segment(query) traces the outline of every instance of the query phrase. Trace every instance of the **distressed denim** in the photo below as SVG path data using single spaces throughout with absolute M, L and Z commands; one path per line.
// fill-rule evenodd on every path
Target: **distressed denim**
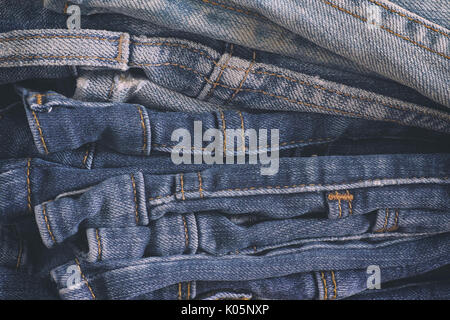
M 449 299 L 450 233 L 450 167 L 449 58 L 448 1 L 429 2 L 394 0 L 302 0 L 276 1 L 186 0 L 181 1 L 87 0 L 60 1 L 0 0 L 0 223 L 0 299 L 173 299 L 184 300 L 315 299 Z M 224 163 L 174 163 L 171 157 L 177 145 L 171 134 L 181 127 L 193 138 L 200 122 L 202 132 L 212 129 L 222 134 Z M 280 156 L 276 174 L 261 175 L 264 164 L 226 163 L 225 156 L 262 156 L 268 152 Z M 82 30 L 67 30 L 67 5 L 80 5 Z M 254 148 L 245 130 L 268 130 L 267 141 Z M 381 270 L 381 289 L 368 287 L 369 269 L 374 266 Z M 202 141 L 185 151 L 193 159 L 207 150 L 208 142 Z M 279 129 L 278 141 L 272 142 L 272 129 Z M 227 130 L 235 130 L 236 136 L 227 136 Z

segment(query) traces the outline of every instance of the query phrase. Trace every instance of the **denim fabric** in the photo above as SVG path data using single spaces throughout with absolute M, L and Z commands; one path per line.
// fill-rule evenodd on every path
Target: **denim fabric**
M 0 0 L 0 227 L 0 299 L 166 299 L 191 300 L 310 299 L 449 299 L 450 233 L 450 147 L 449 78 L 448 1 L 326 0 L 253 1 L 209 0 L 166 1 L 84 0 L 62 1 Z M 218 131 L 225 146 L 214 151 L 223 161 L 210 164 L 196 160 L 208 150 L 209 142 L 196 139 L 197 132 Z M 172 133 L 183 128 L 195 143 L 183 151 L 193 162 L 176 164 L 172 158 L 179 142 Z M 68 5 L 80 5 L 82 30 L 67 29 Z M 276 158 L 276 173 L 261 174 L 267 163 L 248 163 L 251 156 Z M 246 130 L 267 131 L 268 135 L 254 146 Z M 372 267 L 381 271 L 377 288 L 369 287 Z

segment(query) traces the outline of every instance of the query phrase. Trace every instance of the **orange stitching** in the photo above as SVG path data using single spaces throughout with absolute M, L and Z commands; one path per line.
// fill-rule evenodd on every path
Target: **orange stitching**
M 179 283 L 178 286 L 178 300 L 181 300 L 182 298 L 181 287 L 181 283 Z
M 208 93 L 205 98 L 206 99 L 210 96 L 218 84 L 224 72 L 224 71 L 228 66 L 228 64 L 232 56 L 233 52 L 233 44 L 231 44 L 230 47 L 230 52 L 228 57 L 225 63 L 225 65 L 221 65 L 220 68 L 221 70 L 213 85 L 210 89 Z
M 137 107 L 139 112 L 141 123 L 141 124 L 143 131 L 143 153 L 145 154 L 147 147 L 147 140 L 146 127 L 144 121 L 143 114 L 141 109 L 138 105 Z
M 184 187 L 183 173 L 182 175 L 181 173 L 180 178 L 181 190 L 182 196 L 182 200 L 185 200 Z
M 236 95 L 240 92 L 242 87 L 246 80 L 250 71 L 254 65 L 255 63 L 256 56 L 256 52 L 254 51 L 253 50 L 252 60 L 248 68 L 245 73 L 243 78 L 240 83 L 239 86 L 228 101 L 225 104 L 225 105 L 231 102 Z
M 119 39 L 118 48 L 118 53 L 116 59 L 118 62 L 122 62 L 122 49 L 123 35 L 121 35 Z
M 259 93 L 270 96 L 277 99 L 281 99 L 289 102 L 310 107 L 344 115 L 373 120 L 381 121 L 390 122 L 402 125 L 406 124 L 400 121 L 387 118 L 377 118 L 353 112 L 336 109 L 329 107 L 309 103 L 292 99 L 279 95 L 278 95 L 261 90 L 244 88 L 240 91 Z M 130 63 L 131 65 L 138 66 L 168 66 L 168 65 L 180 67 L 181 68 L 192 72 L 204 78 L 205 81 L 212 83 L 209 79 L 199 72 L 189 67 L 182 65 L 174 63 L 143 64 Z M 225 88 L 232 90 L 237 89 L 230 86 L 218 83 L 218 85 Z M 440 130 L 435 129 L 439 132 Z
M 192 283 L 188 282 L 187 287 L 187 300 L 191 299 L 190 298 L 190 288 L 191 284 Z
M 348 190 L 347 189 L 347 194 L 339 194 L 337 190 L 335 193 L 336 194 L 329 194 L 328 197 L 329 200 L 342 200 L 349 201 L 353 200 L 353 195 L 348 192 Z
M 298 83 L 302 85 L 311 86 L 317 89 L 344 96 L 353 99 L 370 102 L 377 103 L 381 105 L 403 111 L 410 111 L 419 113 L 423 114 L 427 114 L 434 117 L 435 115 L 431 112 L 427 110 L 416 110 L 403 106 L 397 106 L 384 103 L 370 98 L 352 95 L 348 93 L 343 92 L 333 89 L 324 87 L 304 81 L 280 74 L 263 71 L 250 70 L 250 73 L 272 76 L 284 79 L 293 82 Z M 202 55 L 213 63 L 220 68 L 225 66 L 217 63 L 213 57 L 204 52 L 186 45 L 174 43 L 147 43 L 137 42 L 133 44 L 139 45 L 158 46 L 170 46 L 179 47 Z M 227 68 L 239 71 L 246 71 L 246 69 L 230 65 Z M 440 115 L 440 117 L 450 118 L 450 116 L 446 115 Z
M 324 300 L 327 300 L 328 296 L 327 289 L 327 285 L 325 277 L 323 272 L 321 272 L 321 276 L 323 284 L 324 292 Z
M 137 197 L 136 188 L 134 176 L 132 173 L 131 176 L 132 184 L 134 196 L 135 208 L 135 218 L 137 225 L 139 222 L 138 206 Z
M 96 237 L 97 241 L 98 253 L 97 259 L 99 262 L 102 258 L 101 259 L 102 253 L 101 243 L 100 241 L 99 232 L 97 228 L 96 231 Z
M 23 247 L 23 240 L 21 239 L 19 239 L 19 251 L 17 259 L 16 268 L 17 271 L 20 267 L 22 257 Z
M 89 290 L 91 295 L 95 301 L 96 297 L 87 279 L 83 273 L 81 267 L 80 263 L 76 257 L 75 260 L 75 261 L 78 267 L 80 273 L 83 278 L 83 279 Z
M 212 5 L 219 6 L 225 9 L 234 11 L 242 13 L 248 15 L 252 15 L 258 17 L 263 17 L 258 14 L 250 11 L 247 11 L 236 8 L 219 3 L 208 0 L 201 0 L 204 2 Z
M 63 9 L 63 13 L 65 13 L 66 15 L 67 11 L 69 4 L 67 1 Z
M 398 209 L 394 212 L 396 213 L 394 221 L 394 225 L 391 228 L 387 229 L 388 232 L 395 231 L 399 228 L 398 225 L 399 211 Z
M 89 154 L 90 146 L 88 145 L 82 162 L 85 167 L 86 165 L 87 159 Z
M 350 184 L 366 182 L 376 182 L 382 180 L 386 178 L 378 178 L 380 179 L 366 180 L 361 180 L 328 184 L 301 184 L 289 185 L 267 186 L 257 187 L 235 188 L 230 188 L 226 189 L 216 190 L 213 192 L 236 191 L 262 190 L 267 189 L 289 189 L 309 186 L 312 187 L 323 187 L 334 186 L 342 184 L 346 185 Z M 150 200 L 173 197 L 176 194 L 169 194 L 171 195 L 159 196 L 155 198 L 150 198 Z M 436 177 L 412 177 L 404 179 L 427 179 L 434 178 Z M 442 180 L 448 180 L 450 177 L 443 177 Z
M 44 95 L 40 94 L 38 94 L 36 95 L 37 99 L 37 103 L 38 105 L 42 105 L 42 96 Z
M 431 52 L 439 55 L 448 59 L 450 59 L 450 57 L 440 52 L 434 50 L 418 43 L 417 42 L 397 33 L 386 27 L 382 25 L 378 26 L 384 30 L 394 35 L 412 43 L 418 46 Z M 369 21 L 365 18 L 336 5 L 328 1 L 324 0 L 322 0 L 325 4 L 329 5 L 345 13 L 349 14 L 354 17 L 364 22 L 365 22 Z M 371 23 L 374 24 L 375 26 L 375 23 Z
M 346 195 L 349 196 L 348 204 L 349 208 L 349 215 L 352 215 L 353 211 L 352 213 L 352 205 L 353 195 L 350 194 L 348 190 L 346 190 Z M 350 198 L 351 195 L 351 200 Z
M 185 249 L 187 250 L 189 247 L 189 235 L 187 225 L 187 223 L 185 218 L 182 214 L 182 219 L 184 227 L 185 237 Z
M 85 59 L 83 60 L 90 59 L 95 59 L 118 62 L 116 58 L 109 58 L 94 56 L 20 56 L 18 57 L 12 57 L 0 58 L 0 61 L 18 60 L 27 59 L 31 59 L 29 60 L 36 59 Z
M 439 33 L 447 37 L 449 37 L 449 35 L 424 23 L 420 21 L 410 17 L 400 12 L 390 8 L 376 1 L 372 0 L 367 0 L 389 11 L 393 13 L 395 13 L 412 21 L 422 25 L 427 28 L 434 31 Z
M 60 35 L 55 35 L 49 36 L 41 35 L 37 35 L 35 36 L 28 36 L 20 37 L 8 38 L 0 39 L 0 42 L 19 41 L 23 40 L 38 39 L 47 39 L 62 38 L 81 39 L 96 40 L 112 42 L 113 43 L 119 41 L 105 38 L 90 36 L 80 36 Z
M 31 213 L 32 212 L 31 199 L 31 195 L 30 178 L 30 174 L 31 158 L 28 158 L 27 163 L 26 182 L 27 180 L 27 203 L 28 209 Z
M 224 156 L 226 156 L 226 147 L 227 143 L 226 136 L 226 124 L 224 115 L 222 111 L 220 111 L 219 110 L 222 121 L 223 140 L 224 142 L 223 146 Z
M 387 207 L 385 211 L 386 212 L 385 216 L 385 220 L 384 224 L 382 228 L 375 231 L 376 232 L 382 232 L 386 231 L 387 223 L 388 225 L 389 210 Z
M 203 198 L 202 180 L 201 174 L 200 172 L 196 173 L 198 174 L 199 186 L 200 199 L 201 198 Z
M 331 275 L 334 288 L 334 294 L 332 298 L 332 299 L 336 299 L 337 295 L 337 283 L 336 283 L 334 271 L 331 271 Z
M 242 144 L 243 152 L 245 155 L 246 151 L 245 138 L 244 131 L 245 133 L 244 124 L 244 119 L 241 111 L 238 111 L 239 117 L 240 115 L 241 123 L 241 134 Z M 272 147 L 274 147 L 273 145 Z
M 111 100 L 114 87 L 115 87 L 115 80 L 113 76 L 112 82 L 108 93 L 107 99 L 110 100 Z
M 52 239 L 55 244 L 56 242 L 56 241 L 51 229 L 48 219 L 46 211 L 46 207 L 44 203 L 42 206 L 42 211 L 43 215 L 46 225 L 48 232 Z

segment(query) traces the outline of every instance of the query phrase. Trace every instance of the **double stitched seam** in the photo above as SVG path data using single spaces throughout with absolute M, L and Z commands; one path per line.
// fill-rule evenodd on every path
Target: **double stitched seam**
M 27 163 L 26 177 L 27 187 L 27 206 L 30 213 L 32 212 L 31 199 L 31 191 L 30 174 L 31 160 L 32 159 L 28 158 Z
M 324 187 L 340 185 L 340 184 L 345 185 L 357 183 L 370 182 L 378 182 L 386 178 L 378 178 L 380 179 L 366 180 L 361 180 L 346 182 L 335 183 L 329 184 L 303 184 L 287 185 L 267 186 L 257 187 L 235 188 L 223 189 L 219 190 L 215 190 L 214 192 L 237 191 L 263 190 L 280 189 L 289 189 L 303 187 Z M 151 200 L 164 198 L 175 197 L 175 193 L 170 195 L 160 196 L 149 199 Z M 409 178 L 402 178 L 405 179 L 431 179 L 436 177 L 411 177 Z M 438 178 L 444 180 L 448 180 L 449 177 Z M 184 191 L 181 192 L 184 194 Z
M 143 113 L 140 107 L 138 106 L 137 106 L 139 113 L 140 117 L 140 121 L 143 133 L 143 145 L 142 150 L 144 154 L 146 153 L 147 145 L 147 137 L 146 128 L 144 120 Z
M 333 113 L 338 113 L 343 115 L 350 116 L 372 120 L 376 120 L 381 121 L 390 122 L 398 124 L 405 125 L 404 122 L 388 118 L 380 118 L 369 116 L 359 113 L 351 112 L 320 105 L 313 104 L 302 101 L 295 100 L 284 96 L 278 95 L 261 90 L 255 89 L 242 88 L 240 91 L 259 93 L 270 96 L 271 97 L 300 105 L 304 105 L 309 107 L 327 111 Z M 169 63 L 147 64 L 137 64 L 133 63 L 132 65 L 139 66 L 168 66 L 168 65 L 180 67 L 181 68 L 192 72 L 199 75 L 207 82 L 211 83 L 213 82 L 199 72 L 189 67 L 175 63 Z M 238 89 L 230 86 L 218 83 L 218 85 L 225 88 L 232 90 Z M 441 131 L 443 130 L 435 129 L 437 131 Z M 413 110 L 408 110 L 413 112 Z
M 201 0 L 205 3 L 221 7 L 227 10 L 235 11 L 241 13 L 251 16 L 260 17 L 258 18 L 263 18 L 262 16 L 254 12 L 249 11 L 240 9 L 233 7 L 220 3 L 209 0 Z
M 98 261 L 102 260 L 102 249 L 101 242 L 99 234 L 99 230 L 97 228 L 96 230 L 96 234 L 97 246 L 98 252 L 97 259 Z
M 56 243 L 56 241 L 50 226 L 48 218 L 46 211 L 46 206 L 44 203 L 42 206 L 42 212 L 46 225 L 48 232 L 53 242 Z
M 42 143 L 45 153 L 48 154 L 49 152 L 46 144 L 44 138 L 41 126 L 40 125 L 39 121 L 36 114 L 34 110 L 31 110 L 32 113 L 35 120 L 40 137 L 40 139 Z
M 246 80 L 250 71 L 253 67 L 255 63 L 256 56 L 256 52 L 254 51 L 253 50 L 252 59 L 252 60 L 248 68 L 245 72 L 244 76 L 240 83 L 238 88 L 235 91 L 231 97 L 225 104 L 225 105 L 230 103 L 234 98 L 242 89 L 242 87 Z
M 374 3 L 374 4 L 383 8 L 391 12 L 399 15 L 408 19 L 409 20 L 419 24 L 431 30 L 439 33 L 447 37 L 449 37 L 449 35 L 443 32 L 424 23 L 420 21 L 406 15 L 400 12 L 390 8 L 379 2 L 374 0 L 367 0 L 370 2 Z
M 133 192 L 134 196 L 135 210 L 135 218 L 136 224 L 139 224 L 138 204 L 137 197 L 136 187 L 134 175 L 132 174 L 131 173 L 131 177 Z
M 16 265 L 16 269 L 17 271 L 20 267 L 22 258 L 23 248 L 23 240 L 21 239 L 19 239 L 19 249 Z
M 117 42 L 120 40 L 116 40 L 105 38 L 94 36 L 82 36 L 60 35 L 37 35 L 35 36 L 26 36 L 0 39 L 0 42 L 21 41 L 25 40 L 38 39 L 60 39 L 58 38 L 67 39 L 85 39 L 92 40 L 107 41 L 113 43 Z
M 217 85 L 218 85 L 221 78 L 225 70 L 228 66 L 228 64 L 232 56 L 233 52 L 233 44 L 231 44 L 230 47 L 230 52 L 228 57 L 224 65 L 220 65 L 220 68 L 221 70 L 218 76 L 211 87 L 205 98 L 206 99 L 208 99 L 212 94 Z
M 390 213 L 389 214 L 389 210 L 387 207 L 385 210 L 385 219 L 384 224 L 382 228 L 375 231 L 375 232 L 382 233 L 380 232 L 385 232 L 388 224 L 388 220 Z
M 82 60 L 97 59 L 106 61 L 110 61 L 117 62 L 117 58 L 111 58 L 95 56 L 78 56 L 74 55 L 66 56 L 55 56 L 57 55 L 49 56 L 45 56 L 31 55 L 33 56 L 28 56 L 10 57 L 0 58 L 0 62 L 3 61 L 20 60 L 51 59 L 78 59 Z
M 310 86 L 316 89 L 322 90 L 331 93 L 344 96 L 356 100 L 377 103 L 384 106 L 402 111 L 409 111 L 419 113 L 436 117 L 436 115 L 426 110 L 416 110 L 403 106 L 390 105 L 380 101 L 365 97 L 357 96 L 330 88 L 326 88 L 321 86 L 304 81 L 280 74 L 263 71 L 250 70 L 250 73 L 270 76 L 284 79 L 288 81 L 298 83 L 302 85 Z M 172 43 L 160 43 L 135 43 L 136 45 L 180 47 L 187 50 L 197 53 L 203 56 L 208 59 L 217 66 L 221 68 L 224 66 L 217 63 L 213 57 L 202 51 L 182 44 Z M 246 69 L 230 65 L 225 68 L 241 71 L 246 71 Z M 444 115 L 439 116 L 441 117 L 450 118 L 450 116 Z M 152 66 L 149 64 L 145 66 Z
M 187 224 L 187 222 L 184 216 L 182 214 L 181 216 L 182 220 L 184 229 L 185 241 L 185 249 L 186 251 L 189 247 L 189 234 Z
M 188 282 L 187 285 L 187 292 L 186 299 L 189 300 L 190 298 L 190 292 L 191 286 L 191 282 Z
M 178 283 L 178 292 L 177 296 L 178 300 L 181 300 L 182 298 L 182 284 L 180 283 Z
M 199 189 L 200 198 L 201 198 L 205 197 L 203 195 L 202 180 L 201 174 L 200 172 L 196 173 L 198 174 L 199 187 L 198 191 Z
M 352 214 L 352 207 L 351 202 L 354 198 L 352 194 L 350 194 L 348 190 L 346 190 L 346 194 L 341 194 L 337 191 L 333 194 L 329 194 L 328 197 L 329 200 L 337 200 L 338 202 L 339 214 L 339 218 L 343 217 L 342 216 L 342 211 L 341 200 L 347 201 L 348 202 L 349 210 L 349 214 Z
M 395 36 L 414 44 L 433 53 L 434 53 L 447 59 L 450 59 L 450 57 L 443 53 L 434 50 L 417 42 L 390 29 L 382 25 L 378 26 L 384 30 L 394 35 Z M 364 22 L 368 22 L 367 18 L 365 18 L 348 10 L 338 6 L 335 4 L 331 2 L 324 0 L 321 1 L 332 7 L 352 16 Z
M 399 209 L 395 210 L 395 215 L 394 224 L 391 228 L 387 229 L 385 230 L 389 232 L 395 231 L 397 230 L 399 226 L 398 227 L 399 215 L 399 210 L 397 210 Z
M 323 299 L 325 300 L 329 299 L 328 298 L 327 284 L 324 273 L 322 271 L 321 273 L 321 277 L 323 285 L 324 292 Z
M 333 289 L 334 294 L 332 298 L 332 299 L 336 299 L 337 297 L 337 283 L 335 278 L 335 274 L 334 271 L 331 271 L 331 276 L 334 288 L 334 291 Z
M 110 88 L 108 92 L 107 99 L 110 100 L 111 100 L 113 92 L 115 86 L 115 82 L 114 75 L 112 81 Z
M 86 164 L 88 157 L 90 148 L 90 144 L 89 146 L 88 144 L 87 149 L 83 158 L 83 159 L 82 163 L 85 168 L 86 168 Z
M 82 277 L 88 289 L 89 290 L 91 295 L 94 300 L 96 299 L 96 297 L 87 279 L 82 271 L 80 263 L 78 259 L 76 258 L 75 257 L 75 261 L 78 267 L 80 274 Z
M 123 62 L 122 59 L 122 51 L 123 39 L 123 35 L 121 35 L 119 39 L 118 47 L 118 51 L 116 59 L 119 63 L 122 62 Z

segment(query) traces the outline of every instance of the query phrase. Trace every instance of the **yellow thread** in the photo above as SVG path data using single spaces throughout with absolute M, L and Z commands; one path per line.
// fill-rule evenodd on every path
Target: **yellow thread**
M 439 55 L 445 58 L 450 59 L 450 57 L 440 52 L 434 50 L 418 43 L 413 40 L 409 39 L 409 38 L 399 34 L 386 27 L 382 25 L 378 26 L 384 30 L 400 38 L 410 42 L 418 46 L 431 52 Z M 367 19 L 336 5 L 328 1 L 324 0 L 322 0 L 324 3 L 331 6 L 360 20 L 367 23 Z M 373 23 L 371 23 L 375 25 L 377 24 Z
M 200 172 L 196 173 L 198 174 L 199 186 L 199 190 L 200 198 L 203 198 L 202 180 L 201 174 Z
M 191 284 L 192 283 L 188 282 L 187 287 L 187 300 L 191 299 L 190 298 L 190 288 Z
M 187 225 L 187 223 L 185 218 L 182 214 L 182 219 L 184 227 L 185 237 L 185 246 L 187 250 L 189 247 L 189 235 Z
M 46 211 L 46 207 L 44 203 L 42 206 L 42 211 L 43 215 L 46 225 L 48 231 L 50 236 L 54 243 L 56 243 L 56 241 L 51 229 L 48 219 Z
M 293 82 L 298 83 L 302 85 L 311 86 L 317 89 L 359 100 L 381 104 L 381 105 L 403 111 L 410 111 L 423 114 L 427 114 L 433 117 L 436 117 L 433 113 L 427 110 L 416 110 L 403 106 L 397 106 L 384 103 L 380 101 L 374 100 L 370 98 L 352 95 L 348 93 L 343 92 L 333 89 L 324 87 L 304 81 L 280 74 L 263 71 L 250 70 L 250 73 L 266 75 L 281 78 Z M 226 66 L 217 63 L 213 57 L 204 52 L 186 45 L 174 43 L 164 43 L 160 42 L 156 43 L 152 43 L 134 42 L 135 45 L 162 46 L 170 46 L 179 47 L 202 55 L 213 63 L 220 68 L 224 68 Z M 226 67 L 227 68 L 239 71 L 246 71 L 247 69 L 234 66 L 230 65 Z M 450 115 L 440 115 L 440 117 L 450 118 Z M 215 84 L 220 86 L 220 83 Z M 232 88 L 233 91 L 237 88 Z
M 323 284 L 324 292 L 324 300 L 327 300 L 328 296 L 327 289 L 327 285 L 325 277 L 323 272 L 321 272 L 321 276 Z
M 26 175 L 27 175 L 26 179 L 27 183 L 27 205 L 29 212 L 32 212 L 31 199 L 31 195 L 30 178 L 30 172 L 31 160 L 32 159 L 28 158 L 27 163 L 27 170 Z
M 80 263 L 76 257 L 75 260 L 75 261 L 78 267 L 80 273 L 82 277 L 90 292 L 90 293 L 94 300 L 96 299 L 96 297 L 87 279 L 82 271 Z
M 90 147 L 88 144 L 87 149 L 83 158 L 83 161 L 82 162 L 85 167 L 86 165 L 87 160 L 89 153 Z
M 180 177 L 181 190 L 182 196 L 182 200 L 185 200 L 184 187 L 184 183 L 183 174 L 181 174 Z
M 228 64 L 232 56 L 233 52 L 233 44 L 231 44 L 230 47 L 230 52 L 228 57 L 224 65 L 221 65 L 220 68 L 221 70 L 217 78 L 212 86 L 209 91 L 205 98 L 206 99 L 210 96 L 218 84 L 224 72 L 224 71 L 228 66 Z
M 395 13 L 412 21 L 422 25 L 427 28 L 431 30 L 439 33 L 447 37 L 449 37 L 449 35 L 422 22 L 406 15 L 400 12 L 390 8 L 382 4 L 377 1 L 371 0 L 367 0 L 391 12 Z
M 350 194 L 348 190 L 346 190 L 346 195 L 350 198 L 346 201 L 348 201 L 349 210 L 349 214 L 352 215 L 352 205 L 353 195 Z M 351 195 L 351 199 L 350 197 Z
M 333 194 L 329 194 L 328 197 L 329 200 L 342 200 L 349 201 L 353 200 L 353 195 L 348 192 L 348 190 L 346 194 L 339 194 L 337 191 Z
M 135 218 L 137 225 L 139 222 L 138 205 L 136 189 L 136 186 L 134 176 L 132 173 L 131 176 L 132 184 L 134 196 L 135 208 Z
M 253 51 L 252 60 L 248 68 L 245 72 L 244 76 L 239 85 L 239 86 L 228 101 L 224 104 L 227 104 L 231 102 L 237 94 L 241 91 L 242 87 L 246 80 L 250 71 L 254 65 L 255 64 L 256 54 L 256 53 L 257 52 Z
M 226 124 L 224 115 L 222 111 L 219 111 L 220 113 L 221 118 L 222 122 L 223 139 L 224 143 L 223 147 L 224 155 L 225 157 L 226 155 L 226 147 L 227 143 L 226 136 Z
M 208 0 L 201 0 L 204 2 L 212 5 L 219 6 L 225 9 L 234 11 L 248 15 L 252 15 L 258 17 L 262 17 L 258 14 L 250 11 L 247 11 L 236 8 L 219 3 Z
M 398 209 L 395 212 L 395 217 L 394 224 L 391 228 L 387 229 L 388 232 L 395 231 L 399 228 L 398 225 L 399 212 Z
M 42 96 L 44 95 L 40 94 L 38 94 L 36 95 L 37 99 L 37 103 L 38 105 L 42 105 Z
M 181 283 L 179 283 L 178 286 L 178 300 L 181 300 L 182 299 L 181 288 Z
M 243 152 L 245 155 L 246 151 L 245 138 L 244 131 L 245 133 L 244 123 L 244 119 L 241 111 L 238 111 L 239 117 L 240 115 L 241 123 L 241 136 Z
M 101 244 L 100 240 L 99 233 L 98 229 L 96 229 L 96 235 L 98 251 L 98 256 L 97 258 L 99 262 L 102 258 L 102 253 Z
M 137 107 L 139 112 L 141 122 L 141 126 L 143 131 L 143 153 L 145 154 L 147 147 L 147 140 L 146 127 L 144 121 L 143 114 L 141 109 L 138 105 Z
M 388 225 L 389 210 L 387 207 L 385 211 L 386 212 L 385 216 L 385 220 L 384 224 L 382 228 L 375 231 L 376 232 L 382 232 L 386 231 L 387 223 Z
M 122 59 L 122 49 L 123 35 L 121 35 L 119 39 L 118 48 L 118 53 L 116 59 L 119 63 L 120 62 L 122 61 L 121 57 Z
M 334 288 L 334 294 L 332 298 L 332 299 L 336 299 L 337 295 L 337 283 L 336 283 L 334 271 L 331 271 L 331 275 Z

